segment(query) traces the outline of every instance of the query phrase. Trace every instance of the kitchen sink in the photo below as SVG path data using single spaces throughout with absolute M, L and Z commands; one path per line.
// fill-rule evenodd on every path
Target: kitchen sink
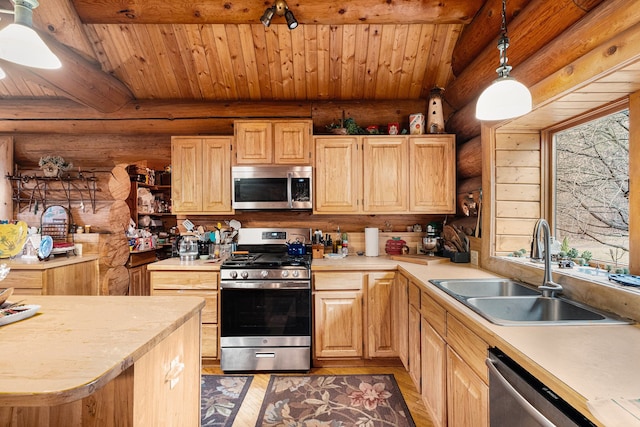
M 494 324 L 506 326 L 515 325 L 519 326 L 534 325 L 583 325 L 606 324 L 628 324 L 632 322 L 604 313 L 582 304 L 559 297 L 543 297 L 538 290 L 527 285 L 510 279 L 493 278 L 478 279 L 430 280 L 432 284 L 455 298 Z
M 430 282 L 442 290 L 459 299 L 463 298 L 480 297 L 524 296 L 527 295 L 540 295 L 539 291 L 521 283 L 509 279 L 491 278 L 486 279 L 466 279 L 444 280 L 431 280 Z
M 539 296 L 520 296 L 516 297 L 493 297 L 471 298 L 466 299 L 466 304 L 480 314 L 492 322 L 500 325 L 515 324 L 520 325 L 527 323 L 539 325 L 544 324 L 571 324 L 630 323 L 621 319 L 617 319 L 599 312 L 592 308 L 558 297 L 551 298 Z

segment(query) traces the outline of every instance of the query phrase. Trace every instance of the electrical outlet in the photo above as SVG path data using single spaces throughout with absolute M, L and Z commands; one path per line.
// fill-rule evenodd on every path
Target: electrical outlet
M 476 265 L 476 266 L 479 265 L 479 255 L 478 251 L 472 250 L 470 252 L 470 260 L 471 264 Z

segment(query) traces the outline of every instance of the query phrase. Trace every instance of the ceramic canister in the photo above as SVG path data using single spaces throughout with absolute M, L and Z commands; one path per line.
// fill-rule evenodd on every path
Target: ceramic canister
M 409 118 L 410 135 L 419 135 L 424 133 L 425 118 L 424 114 L 420 113 L 411 114 Z

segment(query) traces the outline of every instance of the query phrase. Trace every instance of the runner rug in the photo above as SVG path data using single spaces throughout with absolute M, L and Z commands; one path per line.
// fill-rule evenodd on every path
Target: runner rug
M 203 375 L 201 377 L 201 427 L 231 427 L 253 378 L 252 376 Z
M 414 423 L 394 376 L 386 375 L 348 375 L 328 376 L 324 375 L 294 376 L 275 375 L 271 376 L 256 425 L 264 427 L 273 426 L 365 426 L 369 427 L 388 426 L 403 426 L 416 427 Z

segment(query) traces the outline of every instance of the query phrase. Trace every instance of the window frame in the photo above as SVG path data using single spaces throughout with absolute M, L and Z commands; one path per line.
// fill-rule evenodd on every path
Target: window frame
M 550 225 L 552 235 L 556 237 L 556 202 L 555 198 L 556 190 L 556 160 L 555 156 L 556 148 L 556 144 L 554 138 L 554 134 L 580 125 L 621 111 L 626 109 L 630 109 L 629 98 L 626 97 L 617 101 L 602 107 L 595 109 L 553 126 L 545 129 L 541 131 L 541 146 L 543 161 L 541 166 L 542 170 L 542 179 L 541 183 L 543 188 L 541 202 L 543 207 L 542 210 Z M 629 244 L 631 241 L 632 228 L 629 228 Z M 631 164 L 629 166 L 631 175 Z M 631 163 L 631 157 L 629 161 Z

